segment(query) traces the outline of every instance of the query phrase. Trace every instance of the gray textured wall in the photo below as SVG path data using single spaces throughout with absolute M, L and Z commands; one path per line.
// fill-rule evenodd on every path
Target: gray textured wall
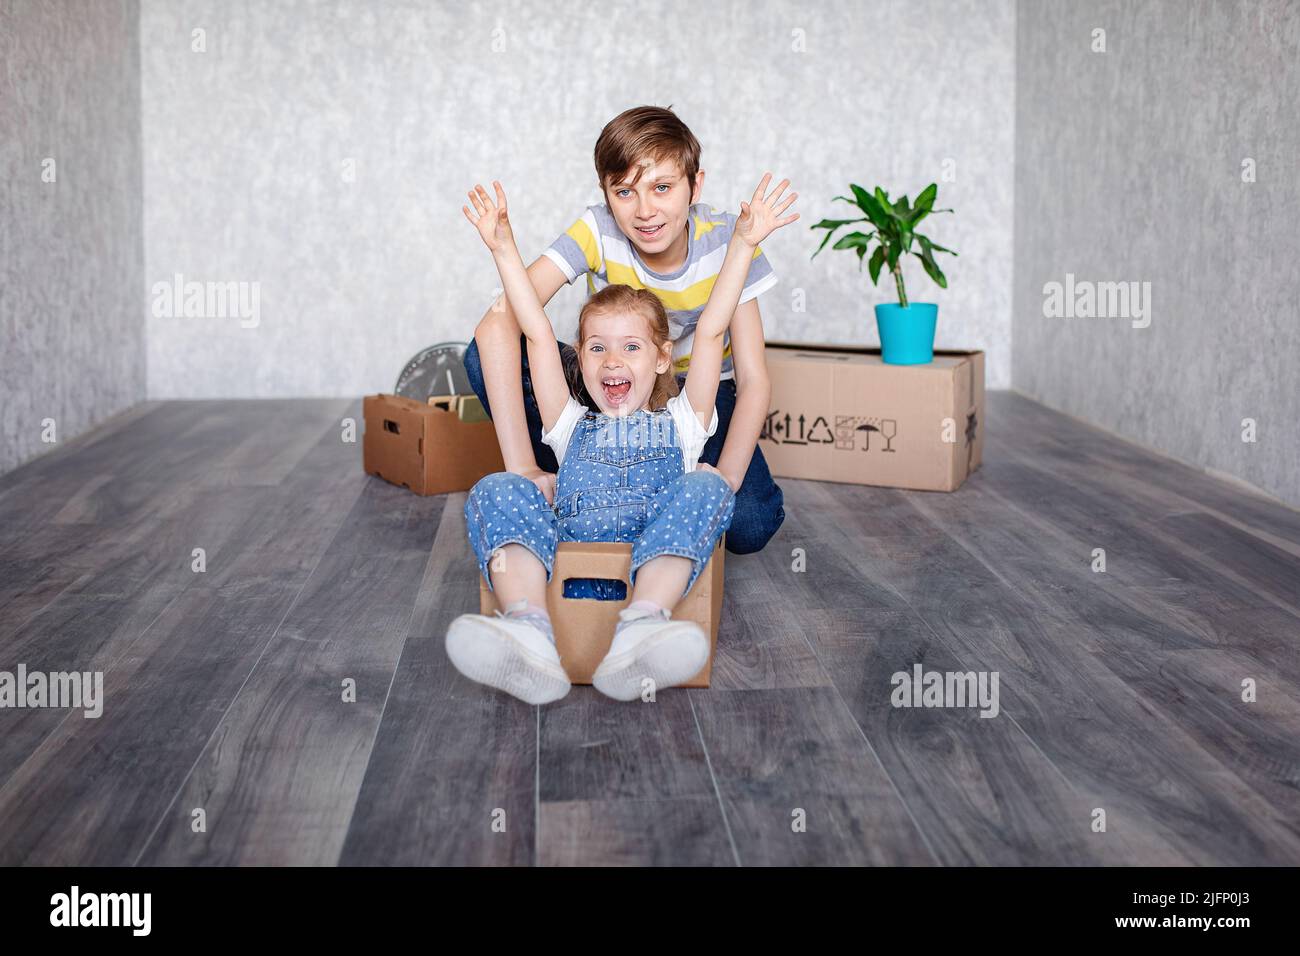
M 42 441 L 42 420 L 54 419 L 54 435 L 61 444 L 145 397 L 145 323 L 141 306 L 143 273 L 138 23 L 136 0 L 66 0 L 52 3 L 6 0 L 0 10 L 0 473 L 58 446 Z M 45 170 L 52 169 L 54 182 L 42 181 Z
M 1016 255 L 1013 382 L 1018 391 L 1194 464 L 1236 476 L 1300 507 L 1300 267 L 1300 182 L 1296 157 L 1300 157 L 1300 4 L 1283 0 L 1241 3 L 1206 0 L 1077 2 L 1031 0 L 1017 8 Z M 1124 318 L 1051 318 L 1043 316 L 1044 283 L 1064 281 L 1068 272 L 1077 280 L 1150 282 L 1150 325 L 1140 329 Z M 1105 29 L 1107 52 L 1091 52 L 1093 29 Z M 1243 418 L 1256 421 L 1257 442 L 1242 442 Z M 1255 163 L 1255 182 L 1243 182 L 1243 160 Z
M 850 180 L 909 192 L 940 179 L 941 201 L 959 212 L 931 220 L 933 237 L 964 254 L 946 262 L 953 287 L 942 293 L 913 271 L 912 296 L 942 303 L 939 344 L 986 347 L 990 387 L 1007 386 L 1193 463 L 1229 473 L 1300 505 L 1300 471 L 1296 241 L 1300 6 L 1273 2 L 978 2 L 659 5 L 510 4 L 144 0 L 137 27 L 136 0 L 0 4 L 0 333 L 0 472 L 42 451 L 40 420 L 53 417 L 63 442 L 145 396 L 160 397 L 352 394 L 389 388 L 401 361 L 429 341 L 467 337 L 496 287 L 492 267 L 458 213 L 464 187 L 499 176 L 510 186 L 525 255 L 531 258 L 596 195 L 589 152 L 601 124 L 631 103 L 672 103 L 705 143 L 706 201 L 733 210 L 765 167 L 795 178 L 805 219 L 767 244 L 782 283 L 761 301 L 770 338 L 875 342 L 870 306 L 892 294 L 871 288 L 847 252 L 807 260 L 817 236 L 802 227 L 848 207 L 828 201 Z M 1046 318 L 1042 287 L 1071 273 L 1080 281 L 1151 283 L 1151 325 L 1139 329 L 1125 317 Z M 258 284 L 258 319 L 158 313 L 150 287 L 179 273 L 189 280 Z M 564 289 L 551 313 L 567 336 L 583 293 Z M 45 157 L 57 161 L 58 182 L 40 180 Z M 1258 442 L 1242 442 L 1243 419 L 1255 419 Z M 1106 53 L 1092 52 L 1096 28 L 1106 30 Z M 1244 160 L 1255 163 L 1255 182 L 1242 182 Z
M 148 341 L 150 398 L 337 395 L 390 390 L 402 363 L 422 346 L 445 339 L 468 340 L 497 287 L 493 264 L 459 210 L 472 182 L 501 178 L 511 198 L 522 252 L 529 262 L 597 196 L 591 152 L 602 124 L 632 104 L 671 104 L 704 143 L 705 201 L 734 211 L 768 168 L 795 180 L 804 219 L 766 244 L 782 282 L 760 300 L 769 338 L 876 343 L 872 304 L 892 300 L 891 288 L 873 289 L 852 252 L 826 252 L 809 262 L 820 236 L 807 226 L 849 208 L 830 200 L 851 182 L 914 194 L 950 166 L 956 181 L 941 183 L 940 200 L 957 214 L 932 217 L 931 237 L 963 254 L 947 262 L 950 290 L 934 288 L 916 263 L 909 272 L 913 299 L 941 302 L 939 344 L 987 348 L 989 386 L 1009 384 L 1014 132 L 1014 7 L 1012 0 L 664 3 L 509 2 L 468 4 L 359 0 L 266 3 L 258 0 L 143 0 L 142 19 L 146 285 L 173 279 L 258 284 L 260 317 L 150 315 Z M 551 315 L 561 336 L 571 336 L 582 294 L 577 283 L 557 296 Z M 206 52 L 192 51 L 193 30 L 205 30 Z M 793 290 L 804 290 L 806 311 L 796 311 Z

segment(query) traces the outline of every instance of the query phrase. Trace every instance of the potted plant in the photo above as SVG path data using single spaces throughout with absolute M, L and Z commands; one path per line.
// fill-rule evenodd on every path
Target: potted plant
M 833 198 L 854 204 L 865 216 L 842 220 L 825 219 L 809 228 L 829 230 L 811 259 L 822 250 L 840 227 L 867 221 L 875 228 L 867 232 L 856 231 L 842 236 L 834 245 L 833 249 L 855 249 L 859 258 L 859 267 L 872 242 L 877 244 L 869 260 L 868 267 L 873 285 L 877 285 L 882 266 L 887 265 L 894 278 L 899 303 L 876 304 L 875 309 L 884 362 L 892 364 L 922 364 L 932 361 L 938 305 L 934 303 L 908 302 L 902 269 L 903 258 L 909 253 L 919 258 L 926 273 L 942 288 L 947 288 L 947 280 L 935 261 L 934 252 L 958 254 L 915 232 L 916 225 L 932 212 L 950 212 L 954 210 L 933 208 L 937 193 L 937 184 L 932 183 L 919 194 L 913 206 L 905 195 L 892 204 L 887 193 L 877 186 L 872 194 L 854 184 L 850 186 L 854 199 L 839 195 Z

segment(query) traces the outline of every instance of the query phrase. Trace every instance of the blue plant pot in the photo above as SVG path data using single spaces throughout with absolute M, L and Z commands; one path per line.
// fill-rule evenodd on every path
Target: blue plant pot
M 895 303 L 878 304 L 874 306 L 882 350 L 882 360 L 887 364 L 910 365 L 930 363 L 933 359 L 933 346 L 936 328 L 938 304 L 911 302 L 906 309 Z

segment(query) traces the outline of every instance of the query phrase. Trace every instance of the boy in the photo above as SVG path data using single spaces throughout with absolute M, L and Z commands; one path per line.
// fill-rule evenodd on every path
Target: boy
M 670 109 L 642 106 L 625 111 L 604 127 L 595 147 L 595 165 L 606 203 L 591 207 L 528 268 L 528 274 L 544 306 L 561 286 L 586 273 L 590 292 L 613 282 L 650 290 L 663 302 L 672 326 L 678 387 L 685 381 L 695 324 L 723 261 L 737 217 L 698 202 L 705 173 L 699 169 L 700 143 Z M 719 427 L 704 448 L 699 461 L 714 466 L 736 492 L 734 516 L 726 536 L 726 550 L 739 554 L 760 551 L 784 520 L 783 493 L 773 480 L 757 441 L 769 410 L 770 390 L 765 360 L 763 328 L 755 297 L 775 284 L 776 277 L 760 248 L 756 249 L 743 293 L 724 342 L 723 369 L 716 400 Z M 507 470 L 531 479 L 553 502 L 557 464 L 552 450 L 541 442 L 541 420 L 530 382 L 525 338 L 504 296 L 485 314 L 464 357 L 470 383 L 493 419 Z M 560 352 L 571 381 L 581 390 L 575 348 L 561 342 Z M 579 391 L 577 398 L 592 408 L 596 404 Z

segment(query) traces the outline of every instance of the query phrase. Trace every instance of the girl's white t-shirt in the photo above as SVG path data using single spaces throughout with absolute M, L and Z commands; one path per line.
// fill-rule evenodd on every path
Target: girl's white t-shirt
M 708 438 L 714 435 L 719 425 L 716 404 L 713 410 L 710 427 L 705 431 L 684 390 L 667 401 L 666 408 L 671 413 L 679 443 L 683 453 L 685 474 L 694 471 Z M 553 449 L 558 463 L 562 464 L 570 439 L 578 421 L 591 410 L 570 395 L 565 407 L 551 432 L 542 432 L 542 441 Z

